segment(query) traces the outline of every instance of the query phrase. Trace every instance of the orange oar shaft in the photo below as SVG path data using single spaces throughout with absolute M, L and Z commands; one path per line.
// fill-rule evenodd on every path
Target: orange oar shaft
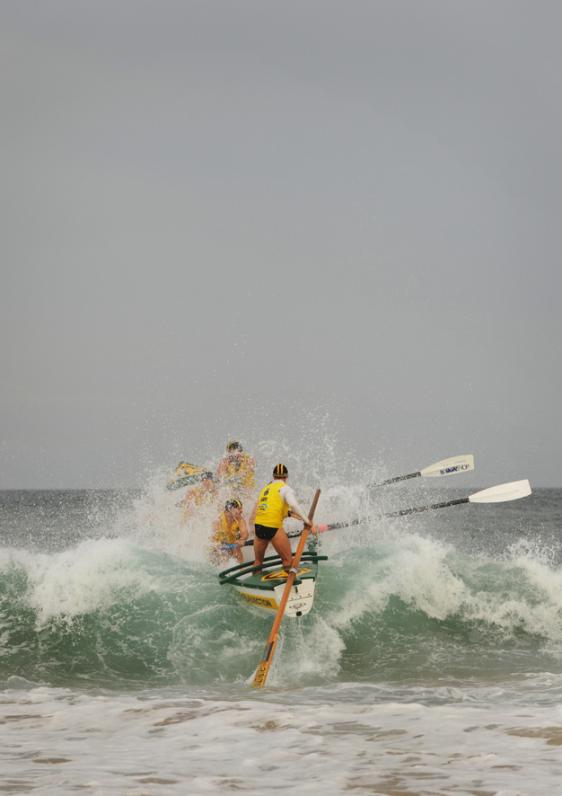
M 263 688 L 265 684 L 274 655 L 278 640 L 280 627 L 284 614 L 286 605 L 296 576 L 296 572 L 289 572 L 281 600 L 266 645 L 263 657 L 256 670 L 252 684 L 253 688 Z M 309 531 L 306 526 L 303 531 L 293 558 L 292 565 L 292 569 L 298 570 L 301 558 Z M 308 518 L 311 522 L 313 518 L 320 495 L 320 490 L 318 489 L 315 494 L 309 511 Z

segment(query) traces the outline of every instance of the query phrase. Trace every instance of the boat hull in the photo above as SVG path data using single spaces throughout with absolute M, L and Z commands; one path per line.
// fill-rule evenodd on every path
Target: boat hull
M 296 618 L 308 614 L 313 606 L 316 577 L 306 577 L 310 571 L 310 567 L 303 567 L 299 570 L 298 579 L 302 578 L 301 583 L 292 587 L 286 604 L 285 611 L 286 616 Z M 249 583 L 234 585 L 234 589 L 243 601 L 256 607 L 272 611 L 277 611 L 285 588 L 286 573 L 282 570 L 275 573 L 283 576 L 273 590 L 266 590 L 262 588 L 253 586 Z
M 239 597 L 247 605 L 270 612 L 277 612 L 285 589 L 287 574 L 281 565 L 279 556 L 270 556 L 264 560 L 262 570 L 254 572 L 253 562 L 241 564 L 218 573 L 220 584 L 231 584 Z M 318 556 L 314 551 L 303 554 L 294 585 L 291 589 L 285 609 L 285 615 L 291 618 L 297 618 L 308 614 L 313 606 L 318 566 L 318 561 L 326 559 L 326 556 Z

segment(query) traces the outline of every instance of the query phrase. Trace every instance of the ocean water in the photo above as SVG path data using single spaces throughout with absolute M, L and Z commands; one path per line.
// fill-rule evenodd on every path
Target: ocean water
M 333 486 L 323 491 L 317 519 L 336 522 L 360 513 L 369 517 L 362 526 L 321 536 L 321 552 L 330 558 L 321 565 L 314 608 L 308 616 L 286 622 L 266 689 L 256 692 L 248 684 L 263 650 L 273 617 L 242 606 L 228 586 L 221 586 L 206 556 L 207 533 L 214 514 L 212 507 L 182 527 L 175 494 L 154 485 L 142 492 L 0 492 L 0 793 L 123 794 L 313 793 L 526 795 L 562 793 L 562 490 L 536 490 L 530 498 L 509 504 L 460 506 L 391 520 L 382 515 L 389 509 L 466 495 L 472 490 L 391 486 L 368 498 L 358 485 Z

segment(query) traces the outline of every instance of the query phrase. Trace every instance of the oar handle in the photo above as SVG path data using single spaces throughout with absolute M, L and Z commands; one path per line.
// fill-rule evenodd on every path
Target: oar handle
M 433 504 L 417 507 L 405 509 L 385 514 L 384 517 L 395 517 L 408 515 L 451 506 L 464 504 L 469 502 L 469 498 L 465 497 L 466 498 L 461 498 Z
M 415 472 L 391 478 L 379 483 L 370 484 L 368 488 L 375 488 L 387 485 L 406 480 L 414 478 L 421 476 L 421 471 Z
M 317 530 L 319 533 L 332 530 L 348 527 L 362 523 L 365 520 L 361 518 L 356 518 L 352 520 L 333 523 L 326 525 L 318 525 Z
M 328 524 L 317 524 L 314 526 L 316 534 L 318 534 L 333 530 L 344 528 L 360 524 L 366 520 L 366 518 L 356 518 L 351 520 Z M 302 529 L 301 530 L 286 534 L 289 539 L 301 537 L 302 533 Z M 247 542 L 244 544 L 250 544 L 254 542 Z

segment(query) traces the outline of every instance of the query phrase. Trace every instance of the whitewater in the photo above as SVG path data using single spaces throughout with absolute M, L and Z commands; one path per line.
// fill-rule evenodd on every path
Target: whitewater
M 262 653 L 273 617 L 242 606 L 228 586 L 221 586 L 206 553 L 212 509 L 182 527 L 174 495 L 157 478 L 141 492 L 0 492 L 0 793 L 185 794 L 291 792 L 398 794 L 548 794 L 562 791 L 562 490 L 535 490 L 531 497 L 513 504 L 462 507 L 393 520 L 381 516 L 388 509 L 468 494 L 460 488 L 395 487 L 380 494 L 367 496 L 359 481 L 326 486 L 316 515 L 321 523 L 358 515 L 371 517 L 363 525 L 321 536 L 321 562 L 313 612 L 297 620 L 287 620 L 266 690 L 257 693 L 247 684 Z M 311 477 L 298 496 L 305 505 L 316 485 Z

